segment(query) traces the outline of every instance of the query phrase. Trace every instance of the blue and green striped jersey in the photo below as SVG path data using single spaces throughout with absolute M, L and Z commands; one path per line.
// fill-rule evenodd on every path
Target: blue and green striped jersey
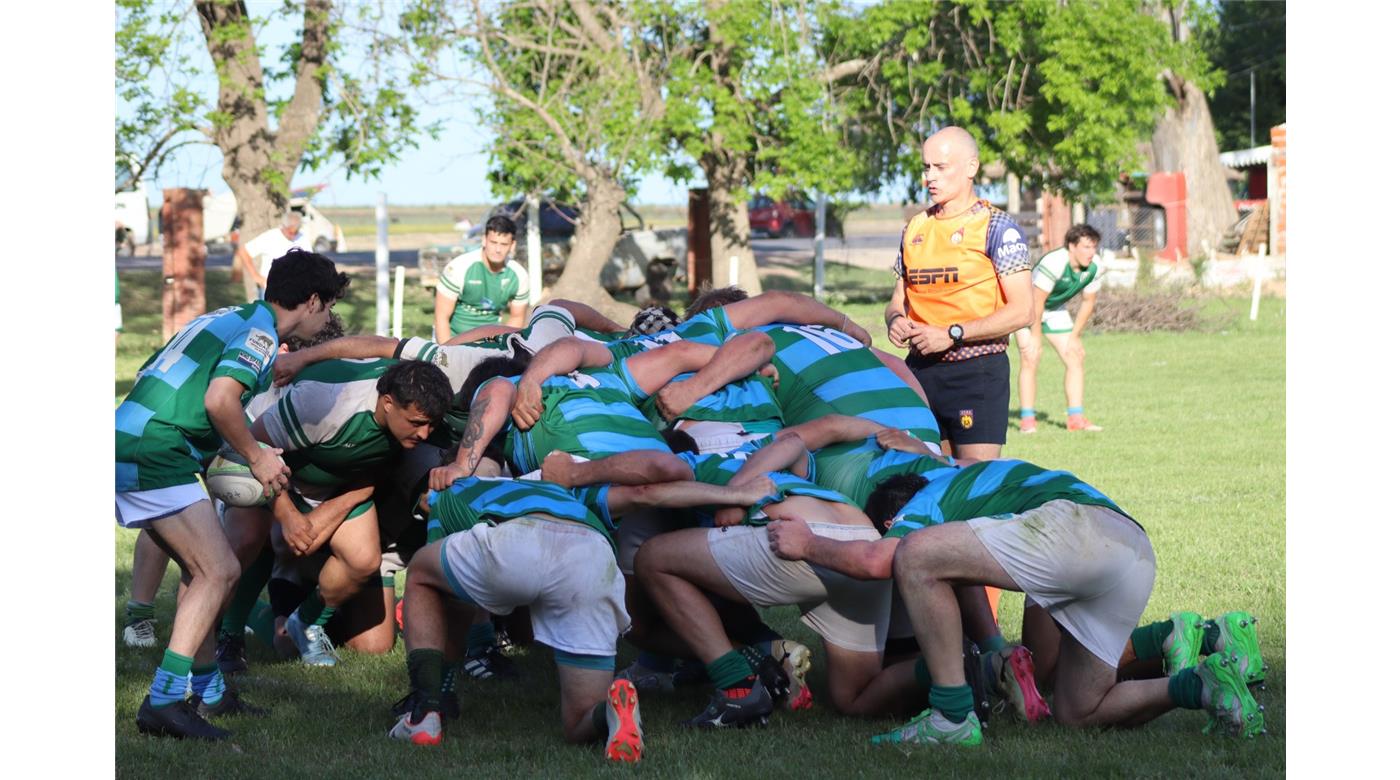
M 259 301 L 207 313 L 191 321 L 141 367 L 131 392 L 116 410 L 116 492 L 145 490 L 195 483 L 203 461 L 210 459 L 223 443 L 205 411 L 205 395 L 213 379 L 228 376 L 245 387 L 241 401 L 246 404 L 255 389 L 266 383 L 279 344 L 275 316 L 269 304 Z
M 692 467 L 696 481 L 717 485 L 727 485 L 755 452 L 773 441 L 771 435 L 748 442 L 732 452 L 700 454 L 680 452 L 679 457 Z M 838 503 L 852 504 L 851 500 L 839 492 L 824 487 L 813 481 L 801 478 L 788 472 L 770 471 L 765 473 L 775 484 L 775 492 L 771 493 L 749 508 L 745 523 L 751 525 L 765 525 L 769 519 L 759 511 L 765 506 L 782 501 L 791 496 L 805 496 Z M 713 525 L 713 508 L 696 510 L 702 525 Z M 808 474 L 812 475 L 816 466 L 808 454 Z
M 480 523 L 496 524 L 532 514 L 544 514 L 585 525 L 599 532 L 616 548 L 615 535 L 617 528 L 608 508 L 607 500 L 608 484 L 571 489 L 548 482 L 502 478 L 496 479 L 466 477 L 456 481 L 444 491 L 431 491 L 428 496 L 429 510 L 426 540 L 433 542 L 450 534 L 466 530 Z
M 940 440 L 937 422 L 923 400 L 872 352 L 857 340 L 837 330 L 821 326 L 777 323 L 756 328 L 773 338 L 776 349 L 773 361 L 781 374 L 776 393 L 786 425 L 796 425 L 833 413 L 859 417 L 890 427 L 905 430 L 921 440 L 936 442 Z
M 907 474 L 927 475 L 931 471 L 953 468 L 946 460 L 931 453 L 917 454 L 881 448 L 874 436 L 861 441 L 823 448 L 813 453 L 816 466 L 815 481 L 822 486 L 838 491 L 850 498 L 858 506 L 864 506 L 875 489 L 880 483 L 893 476 Z
M 916 530 L 945 522 L 962 521 L 983 517 L 1008 518 L 1058 499 L 1064 499 L 1081 504 L 1102 506 L 1131 518 L 1107 496 L 1067 471 L 1049 470 L 1020 460 L 1007 459 L 980 462 L 964 467 L 939 470 L 926 474 L 930 483 L 916 493 L 892 520 L 886 537 L 902 537 Z

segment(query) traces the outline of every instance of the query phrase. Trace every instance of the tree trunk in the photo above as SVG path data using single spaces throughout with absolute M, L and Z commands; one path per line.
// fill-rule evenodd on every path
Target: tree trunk
M 208 134 L 224 155 L 223 178 L 233 192 L 243 221 L 241 235 L 250 239 L 278 225 L 287 205 L 291 179 L 299 164 L 307 141 L 315 131 L 323 106 L 324 76 L 330 25 L 330 0 L 306 0 L 302 41 L 293 96 L 281 114 L 278 132 L 271 131 L 262 69 L 248 13 L 243 1 L 196 0 L 195 5 L 211 58 L 219 78 L 217 109 L 222 117 Z
M 563 272 L 550 291 L 552 295 L 586 303 L 619 323 L 629 323 L 635 315 L 637 308 L 614 300 L 603 288 L 600 279 L 602 270 L 623 232 L 619 212 L 627 193 L 613 178 L 599 175 L 586 178 L 587 196 L 583 203 L 569 256 Z
M 710 241 L 714 283 L 716 287 L 730 286 L 730 257 L 738 257 L 739 272 L 737 284 L 751 295 L 761 294 L 762 288 L 754 255 L 749 242 L 749 224 L 747 203 L 741 196 L 746 177 L 745 162 L 741 157 L 717 150 L 702 156 L 700 162 L 708 180 L 710 204 Z
M 1203 240 L 1214 248 L 1238 219 L 1226 181 L 1224 167 L 1220 162 L 1214 127 L 1205 95 L 1195 84 L 1168 72 L 1166 79 L 1178 102 L 1158 123 L 1152 139 L 1153 169 L 1159 171 L 1181 171 L 1185 173 L 1187 190 L 1187 224 L 1188 256 L 1203 253 Z

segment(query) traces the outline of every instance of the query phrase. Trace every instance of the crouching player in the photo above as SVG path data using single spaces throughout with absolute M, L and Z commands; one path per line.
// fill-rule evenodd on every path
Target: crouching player
M 892 556 L 884 546 L 880 556 L 890 560 L 931 676 L 929 708 L 900 729 L 874 738 L 875 743 L 981 744 L 981 727 L 972 710 L 972 695 L 963 671 L 960 614 L 953 588 L 957 585 L 988 585 L 1025 592 L 1028 601 L 1045 608 L 1062 632 L 1055 672 L 1055 720 L 1070 726 L 1130 726 L 1144 723 L 1176 707 L 1209 710 L 1210 726 L 1251 737 L 1263 731 L 1264 719 L 1237 664 L 1220 652 L 1165 679 L 1117 682 L 1119 658 L 1146 605 L 1155 579 L 1155 556 L 1145 531 L 1107 496 L 1065 471 L 1050 471 L 1022 461 L 1000 459 L 915 477 L 896 477 L 907 492 L 890 500 L 893 511 L 871 512 L 876 523 L 889 525 L 888 537 L 902 538 Z M 835 561 L 862 551 L 837 549 L 792 523 L 774 531 L 778 554 L 818 562 Z M 900 490 L 886 483 L 888 494 Z
M 412 692 L 389 736 L 419 744 L 439 744 L 443 737 L 441 717 L 456 711 L 455 695 L 443 692 L 449 639 L 461 627 L 447 625 L 450 600 L 468 602 L 500 616 L 529 605 L 535 640 L 554 648 L 560 681 L 564 739 L 577 745 L 606 737 L 605 755 L 611 760 L 634 762 L 642 758 L 643 746 L 637 692 L 629 680 L 613 680 L 617 638 L 629 628 L 622 576 L 615 561 L 614 514 L 661 506 L 748 505 L 774 489 L 771 482 L 761 479 L 737 488 L 682 481 L 638 486 L 602 486 L 576 491 L 546 482 L 468 477 L 455 481 L 446 491 L 428 493 L 430 542 L 412 558 L 404 598 L 404 633 Z

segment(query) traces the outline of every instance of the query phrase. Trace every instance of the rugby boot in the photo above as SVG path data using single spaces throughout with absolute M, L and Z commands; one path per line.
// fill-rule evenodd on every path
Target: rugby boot
M 991 677 L 990 658 L 981 653 L 976 644 L 964 637 L 963 644 L 964 677 L 973 693 L 974 712 L 981 723 L 989 723 L 992 710 L 992 692 L 995 683 Z
M 872 744 L 950 744 L 969 747 L 982 745 L 981 725 L 975 712 L 969 712 L 961 723 L 953 723 L 940 711 L 929 707 L 903 726 L 885 734 L 877 735 L 871 739 Z
M 1050 709 L 1036 686 L 1033 661 L 1029 650 L 1021 645 L 1011 645 L 989 655 L 994 689 L 1010 704 L 1017 717 L 1024 722 L 1035 723 L 1050 716 Z
M 675 688 L 672 672 L 654 670 L 642 664 L 640 660 L 635 660 L 628 666 L 616 673 L 615 680 L 625 680 L 630 682 L 637 691 L 647 691 L 667 693 L 673 692 Z
M 389 738 L 411 742 L 416 745 L 440 745 L 444 737 L 440 713 L 436 711 L 420 712 L 416 710 L 402 715 L 388 733 Z
M 1173 627 L 1163 644 L 1163 656 L 1166 674 L 1170 675 L 1182 669 L 1190 668 L 1196 665 L 1200 657 L 1205 625 L 1200 614 L 1189 611 L 1173 612 L 1170 617 Z
M 130 622 L 123 628 L 123 639 L 127 647 L 151 648 L 156 646 L 157 638 L 155 627 L 155 618 L 145 618 Z
M 781 662 L 770 652 L 764 652 L 755 646 L 746 646 L 739 649 L 749 663 L 761 685 L 767 689 L 770 698 L 775 706 L 785 706 L 793 692 L 790 686 L 790 679 Z
M 1250 692 L 1240 668 L 1239 658 L 1217 651 L 1198 663 L 1194 671 L 1202 681 L 1202 700 L 1208 715 L 1208 721 L 1203 732 L 1208 734 L 1219 730 L 1231 736 L 1250 738 L 1266 733 L 1263 707 L 1258 704 Z
M 780 663 L 788 684 L 788 694 L 785 704 L 786 708 L 793 711 L 807 709 L 813 707 L 813 697 L 805 679 L 812 666 L 810 649 L 804 645 L 792 640 L 779 639 L 771 641 L 770 655 Z
M 182 739 L 224 740 L 231 736 L 232 732 L 216 727 L 204 720 L 188 700 L 181 700 L 165 707 L 158 708 L 152 707 L 149 695 L 143 701 L 135 718 L 139 733 L 156 736 L 166 736 Z
M 494 647 L 479 655 L 466 658 L 462 665 L 462 671 L 467 677 L 475 680 L 504 679 L 519 679 L 519 674 L 514 663 L 497 648 Z
M 1082 415 L 1073 415 L 1067 418 L 1067 429 L 1072 432 L 1078 431 L 1093 432 L 1098 432 L 1103 430 L 1102 426 L 1097 425 L 1090 421 Z
M 294 612 L 286 621 L 286 631 L 295 644 L 303 662 L 308 665 L 332 667 L 338 663 L 338 656 L 323 626 L 304 624 L 298 613 Z
M 608 727 L 608 735 L 605 747 L 605 756 L 608 760 L 632 763 L 640 761 L 643 754 L 643 740 L 640 710 L 637 690 L 629 680 L 616 678 L 610 686 L 605 704 L 605 710 Z
M 219 702 L 211 706 L 200 700 L 196 706 L 196 712 L 202 717 L 206 719 L 217 716 L 240 715 L 255 717 L 266 717 L 271 713 L 268 709 L 250 704 L 242 700 L 238 690 L 226 680 L 224 693 Z
M 221 672 L 226 675 L 244 672 L 248 670 L 244 636 L 227 633 L 221 630 L 218 634 L 216 650 L 216 661 Z
M 750 677 L 747 682 L 751 686 L 746 688 L 716 689 L 704 711 L 692 719 L 682 722 L 681 726 L 705 729 L 743 727 L 753 725 L 765 725 L 775 706 L 767 687 L 759 682 L 756 677 Z
M 1263 683 L 1269 666 L 1264 661 L 1260 650 L 1257 629 L 1257 618 L 1245 611 L 1231 611 L 1214 620 L 1220 632 L 1214 647 L 1209 649 L 1238 658 L 1241 674 L 1249 685 L 1254 686 Z

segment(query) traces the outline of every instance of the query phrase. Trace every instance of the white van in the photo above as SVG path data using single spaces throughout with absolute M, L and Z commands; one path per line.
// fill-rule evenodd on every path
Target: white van
M 115 165 L 115 242 L 117 252 L 126 247 L 129 254 L 134 254 L 136 245 L 147 243 L 151 237 L 151 212 L 146 188 L 136 175 L 136 167 L 128 159 L 118 158 Z

